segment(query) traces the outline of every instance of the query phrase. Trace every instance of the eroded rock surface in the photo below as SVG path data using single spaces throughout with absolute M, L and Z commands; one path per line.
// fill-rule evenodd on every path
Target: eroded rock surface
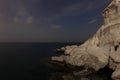
M 86 69 L 91 68 L 97 71 L 100 69 L 106 67 L 104 66 L 108 66 L 112 69 L 115 70 L 112 75 L 112 78 L 115 80 L 120 80 L 120 0 L 113 0 L 109 6 L 104 10 L 102 15 L 103 17 L 104 22 L 100 29 L 99 29 L 93 37 L 89 39 L 83 44 L 79 46 L 68 46 L 65 48 L 64 49 L 64 55 L 63 55 L 59 57 L 52 57 L 52 60 L 56 61 L 65 62 L 67 64 L 73 65 L 76 66 L 84 66 Z

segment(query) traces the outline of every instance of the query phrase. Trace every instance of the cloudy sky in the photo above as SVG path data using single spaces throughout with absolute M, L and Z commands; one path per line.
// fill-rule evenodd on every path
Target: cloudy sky
M 100 26 L 102 23 L 101 13 L 104 8 L 112 1 L 110 0 L 0 0 L 0 42 L 62 42 L 62 41 L 66 42 L 71 41 L 69 42 L 75 41 L 73 42 L 79 41 L 79 42 L 87 40 L 89 37 L 93 35 Z

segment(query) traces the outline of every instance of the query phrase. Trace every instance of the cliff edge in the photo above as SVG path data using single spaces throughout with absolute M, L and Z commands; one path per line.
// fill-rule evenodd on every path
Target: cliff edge
M 81 67 L 79 66 L 83 66 L 87 69 L 85 70 L 89 70 L 89 68 L 91 68 L 96 71 L 107 66 L 115 71 L 113 72 L 112 76 L 112 79 L 115 80 L 120 80 L 120 0 L 112 0 L 112 1 L 108 6 L 108 7 L 103 10 L 102 15 L 104 23 L 103 24 L 99 30 L 97 31 L 95 35 L 86 41 L 86 42 L 79 46 L 71 47 L 73 46 L 68 46 L 64 48 L 64 54 L 60 56 L 53 56 L 52 59 L 53 61 L 64 62 L 71 65 Z

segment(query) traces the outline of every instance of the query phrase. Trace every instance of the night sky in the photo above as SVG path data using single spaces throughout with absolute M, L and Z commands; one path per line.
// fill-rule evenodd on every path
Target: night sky
M 77 41 L 81 42 L 86 40 L 93 35 L 96 31 L 102 24 L 102 19 L 101 14 L 103 10 L 111 1 L 112 0 L 0 0 L 0 42 L 79 42 Z

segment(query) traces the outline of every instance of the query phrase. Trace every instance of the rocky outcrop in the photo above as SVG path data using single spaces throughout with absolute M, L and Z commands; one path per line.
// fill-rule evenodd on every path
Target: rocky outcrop
M 80 66 L 84 66 L 87 69 L 91 68 L 97 71 L 102 68 L 106 67 L 104 66 L 108 66 L 115 71 L 113 72 L 112 77 L 115 80 L 120 80 L 120 0 L 113 0 L 110 5 L 106 8 L 105 9 L 102 14 L 104 22 L 102 26 L 101 27 L 92 38 L 88 39 L 85 43 L 81 45 L 76 47 L 72 47 L 64 48 L 64 55 L 63 55 L 59 57 L 56 56 L 52 57 L 52 60 L 56 61 L 65 62 L 67 64 L 68 64 L 80 67 Z
M 79 47 L 77 45 L 74 45 L 70 46 L 66 46 L 59 49 L 56 49 L 57 52 L 63 52 L 68 53 L 74 48 Z M 68 50 L 70 51 L 67 51 Z

